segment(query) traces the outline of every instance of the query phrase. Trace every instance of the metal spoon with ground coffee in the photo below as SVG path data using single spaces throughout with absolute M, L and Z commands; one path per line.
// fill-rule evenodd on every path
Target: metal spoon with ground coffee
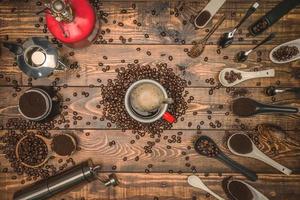
M 250 180 L 252 181 L 256 181 L 257 180 L 257 176 L 255 173 L 241 165 L 234 161 L 228 157 L 221 151 L 213 140 L 207 136 L 200 136 L 196 141 L 194 145 L 195 151 L 201 155 L 213 158 L 215 158 L 222 162 L 234 170 L 235 170 L 241 173 Z

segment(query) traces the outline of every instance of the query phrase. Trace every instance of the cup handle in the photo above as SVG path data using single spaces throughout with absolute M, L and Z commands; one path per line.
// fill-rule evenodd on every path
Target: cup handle
M 163 119 L 169 122 L 170 123 L 174 123 L 175 121 L 175 117 L 168 112 L 165 112 L 163 116 Z

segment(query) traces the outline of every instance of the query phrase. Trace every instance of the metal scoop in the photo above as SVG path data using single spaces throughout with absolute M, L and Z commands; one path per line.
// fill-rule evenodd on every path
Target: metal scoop
M 255 12 L 259 5 L 259 3 L 255 2 L 248 10 L 245 15 L 242 19 L 235 27 L 231 32 L 224 33 L 221 37 L 218 43 L 220 47 L 225 48 L 232 44 L 235 32 L 237 31 L 239 27 L 243 24 L 245 20 L 249 17 Z
M 246 51 L 241 51 L 238 53 L 237 53 L 236 57 L 236 61 L 239 62 L 243 62 L 247 60 L 250 53 L 252 52 L 260 46 L 271 40 L 276 36 L 274 35 L 276 34 L 272 33 L 271 34 L 259 43 L 253 48 L 245 52 Z

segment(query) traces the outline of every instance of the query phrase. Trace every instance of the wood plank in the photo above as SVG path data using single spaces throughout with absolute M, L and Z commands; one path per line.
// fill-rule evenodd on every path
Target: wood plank
M 105 200 L 138 200 L 142 199 L 149 200 L 157 199 L 162 200 L 182 200 L 184 199 L 211 200 L 215 199 L 211 196 L 209 198 L 205 192 L 191 187 L 187 183 L 186 179 L 189 174 L 177 174 L 155 173 L 151 174 L 131 173 L 118 173 L 117 175 L 121 183 L 119 186 L 112 188 L 104 188 L 104 186 L 97 181 L 84 185 L 78 187 L 74 190 L 63 193 L 56 196 L 51 200 L 61 200 L 62 198 L 66 200 L 78 199 Z M 299 188 L 300 175 L 294 175 L 287 177 L 280 175 L 264 174 L 260 174 L 257 182 L 253 183 L 249 183 L 268 197 L 273 200 L 298 200 L 300 195 Z M 221 183 L 224 177 L 231 176 L 240 180 L 244 180 L 244 178 L 236 174 L 223 174 L 221 177 L 217 174 L 211 174 L 207 177 L 202 174 L 196 174 L 202 179 L 207 186 L 224 198 L 226 197 L 222 188 Z M 11 180 L 8 174 L 0 174 L 0 183 L 7 183 L 5 184 L 0 184 L 0 191 L 3 195 L 2 200 L 8 200 L 12 198 L 13 193 L 22 187 L 19 182 L 19 180 Z
M 298 79 L 294 78 L 296 72 L 300 73 L 299 62 L 294 62 L 283 66 L 272 63 L 269 59 L 269 51 L 274 48 L 274 45 L 267 45 L 260 49 L 261 56 L 256 53 L 251 54 L 246 62 L 241 64 L 234 61 L 235 54 L 241 50 L 250 49 L 252 45 L 239 46 L 235 45 L 218 53 L 216 45 L 208 45 L 202 56 L 196 59 L 190 59 L 184 51 L 185 48 L 190 48 L 190 45 L 178 46 L 180 45 L 128 45 L 102 45 L 104 46 L 93 45 L 85 51 L 77 50 L 73 51 L 75 54 L 71 57 L 69 56 L 70 63 L 77 61 L 80 66 L 78 69 L 69 69 L 65 71 L 58 71 L 52 76 L 45 78 L 31 81 L 33 85 L 50 85 L 54 80 L 58 86 L 62 86 L 66 84 L 70 86 L 76 86 L 99 85 L 98 79 L 100 78 L 104 83 L 109 79 L 113 79 L 116 77 L 115 68 L 126 67 L 128 63 L 132 63 L 137 60 L 144 65 L 148 64 L 154 68 L 156 63 L 164 62 L 178 74 L 183 78 L 191 81 L 191 86 L 196 87 L 203 87 L 211 86 L 205 80 L 211 78 L 218 79 L 218 74 L 224 67 L 231 67 L 247 71 L 260 70 L 274 68 L 276 71 L 276 77 L 272 78 L 266 78 L 251 80 L 238 85 L 240 87 L 266 87 L 272 85 L 276 85 L 280 84 L 281 87 L 296 87 L 300 85 L 300 79 L 298 74 Z M 3 47 L 0 47 L 0 69 L 0 73 L 3 77 L 0 80 L 0 85 L 14 85 L 14 79 L 20 85 L 28 85 L 28 77 L 19 70 L 17 66 L 14 66 L 15 59 L 13 54 Z M 103 63 L 104 67 L 110 65 L 110 70 L 104 73 L 98 63 Z M 68 55 L 71 50 L 64 48 L 61 55 Z M 146 55 L 148 51 L 151 52 L 151 56 Z M 109 59 L 102 59 L 104 55 Z M 172 56 L 172 61 L 169 60 L 169 56 Z M 180 68 L 187 69 L 183 72 Z M 136 51 L 138 47 L 142 51 Z M 258 58 L 262 62 L 257 62 Z M 121 63 L 122 59 L 126 63 Z M 206 62 L 205 58 L 209 59 Z
M 217 160 L 211 158 L 207 158 L 196 153 L 193 147 L 193 142 L 199 135 L 195 130 L 169 130 L 164 132 L 159 142 L 155 142 L 155 139 L 150 138 L 147 134 L 139 139 L 130 131 L 123 132 L 116 130 L 93 130 L 85 129 L 83 130 L 70 130 L 66 131 L 54 130 L 49 132 L 52 136 L 56 134 L 63 133 L 73 134 L 78 141 L 79 151 L 72 155 L 73 160 L 77 163 L 83 162 L 90 157 L 94 163 L 103 164 L 102 171 L 133 172 L 138 172 L 143 173 L 147 169 L 154 173 L 161 172 L 168 173 L 170 170 L 174 172 L 192 172 L 194 167 L 197 172 L 204 173 L 224 173 L 235 172 Z M 286 135 L 281 132 L 271 135 L 266 132 L 258 136 L 259 144 L 257 147 L 263 152 L 278 162 L 293 170 L 293 174 L 300 174 L 300 130 L 295 131 L 286 131 Z M 201 134 L 211 137 L 218 145 L 222 151 L 234 160 L 243 165 L 258 173 L 262 173 L 281 174 L 277 170 L 257 160 L 233 155 L 228 149 L 226 141 L 230 135 L 240 131 L 225 131 L 203 130 Z M 12 172 L 10 165 L 6 159 L 4 153 L 0 154 L 1 166 L 9 168 L 8 172 Z M 177 136 L 179 131 L 183 132 L 180 143 L 169 141 L 173 135 Z M 149 141 L 156 143 L 152 149 L 153 153 L 145 153 L 144 147 L 147 146 Z M 49 164 L 53 164 L 59 168 L 58 158 L 49 161 Z M 0 136 L 4 135 L 8 131 L 0 131 Z M 247 131 L 253 135 L 257 135 L 256 131 Z M 111 145 L 112 140 L 117 144 Z M 138 155 L 139 161 L 134 160 Z M 148 168 L 149 163 L 154 167 Z M 130 142 L 135 139 L 135 144 Z M 163 137 L 168 135 L 168 139 Z M 123 160 L 124 156 L 128 159 Z M 115 165 L 116 169 L 113 170 Z
M 191 15 L 195 15 L 206 5 L 207 1 L 189 1 L 185 2 L 175 1 L 149 1 L 135 2 L 109 1 L 100 3 L 100 10 L 108 14 L 108 23 L 102 23 L 102 30 L 110 29 L 110 32 L 104 35 L 105 40 L 113 39 L 113 43 L 121 43 L 118 37 L 122 36 L 127 39 L 132 38 L 132 44 L 179 44 L 184 40 L 186 44 L 190 44 L 193 40 L 201 38 L 206 34 L 204 30 L 195 30 L 193 24 L 189 23 Z M 4 39 L 8 35 L 11 40 L 22 39 L 33 36 L 44 36 L 42 22 L 40 28 L 35 28 L 35 24 L 38 23 L 39 16 L 34 14 L 42 9 L 42 6 L 37 6 L 35 1 L 11 3 L 10 1 L 5 1 L 0 5 L 1 17 L 0 39 Z M 210 41 L 216 43 L 221 34 L 229 30 L 234 27 L 249 7 L 251 3 L 246 1 L 228 0 L 217 15 L 208 26 L 207 28 L 211 28 L 213 23 L 215 23 L 220 15 L 226 13 L 227 19 L 212 37 Z M 271 31 L 278 33 L 276 38 L 274 44 L 280 43 L 286 40 L 296 39 L 299 35 L 299 30 L 297 29 L 299 22 L 300 9 L 298 8 L 292 11 L 264 34 L 256 37 L 255 39 L 260 40 L 266 36 Z M 236 35 L 236 38 L 243 37 L 244 41 L 235 40 L 234 44 L 252 44 L 253 37 L 245 37 L 248 26 L 277 4 L 280 0 L 268 1 L 261 1 L 261 5 L 257 11 L 245 23 L 242 28 L 242 33 Z M 133 20 L 137 20 L 142 26 L 134 25 Z M 166 37 L 161 36 L 162 31 L 166 32 Z M 121 10 L 127 10 L 125 14 L 121 14 Z M 118 22 L 122 22 L 124 26 L 118 26 Z M 145 34 L 149 34 L 149 38 L 145 38 Z M 135 9 L 132 8 L 132 4 L 135 4 Z M 153 10 L 155 10 L 155 14 L 151 15 Z M 178 12 L 178 17 L 174 16 Z M 115 19 L 116 24 L 112 23 Z M 173 10 L 174 14 L 170 15 Z
M 193 102 L 189 104 L 189 107 L 184 117 L 184 121 L 179 120 L 172 127 L 176 129 L 196 129 L 200 122 L 205 121 L 201 128 L 208 129 L 212 128 L 210 122 L 215 124 L 217 120 L 222 123 L 221 129 L 238 129 L 242 123 L 244 127 L 253 128 L 258 123 L 272 123 L 280 126 L 287 130 L 292 130 L 299 129 L 300 115 L 298 114 L 286 115 L 258 115 L 253 117 L 239 118 L 235 116 L 231 113 L 231 103 L 233 99 L 239 97 L 239 93 L 245 93 L 245 89 L 240 92 L 227 93 L 226 89 L 222 88 L 215 91 L 213 95 L 209 95 L 210 88 L 187 88 L 189 95 L 194 97 Z M 107 128 L 107 121 L 100 121 L 99 119 L 102 115 L 102 109 L 95 108 L 101 99 L 101 89 L 98 87 L 69 87 L 65 88 L 61 87 L 60 93 L 64 99 L 69 98 L 71 101 L 64 101 L 62 104 L 68 106 L 63 110 L 64 118 L 67 123 L 56 124 L 57 127 L 62 128 L 82 128 L 103 129 Z M 1 124 L 5 125 L 9 118 L 20 117 L 17 108 L 18 100 L 18 96 L 22 94 L 28 87 L 21 88 L 21 92 L 17 92 L 11 87 L 0 87 L 1 98 L 0 107 L 0 120 Z M 299 100 L 292 94 L 279 96 L 274 103 L 270 97 L 265 96 L 263 88 L 248 88 L 245 94 L 240 95 L 255 99 L 260 102 L 265 103 L 298 107 L 300 106 Z M 73 119 L 74 111 L 78 113 L 78 116 L 82 116 L 82 120 L 77 120 L 76 125 L 73 124 Z M 87 97 L 81 94 L 83 92 L 88 93 Z M 211 114 L 206 113 L 209 109 L 213 113 Z M 207 119 L 210 114 L 211 119 Z M 191 126 L 188 122 L 192 122 Z M 225 115 L 228 111 L 228 116 Z M 110 127 L 115 129 L 115 126 Z M 77 96 L 73 97 L 75 93 Z

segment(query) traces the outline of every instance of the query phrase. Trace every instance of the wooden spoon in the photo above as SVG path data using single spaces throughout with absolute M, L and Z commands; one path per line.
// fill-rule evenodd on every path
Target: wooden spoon
M 253 158 L 257 159 L 264 162 L 269 165 L 275 168 L 283 173 L 287 175 L 289 175 L 293 172 L 291 170 L 273 160 L 260 151 L 254 144 L 247 134 L 237 133 L 229 137 L 228 141 L 227 139 L 227 144 L 230 151 L 234 154 L 241 156 Z M 238 145 L 243 146 L 243 150 L 241 150 L 239 146 L 236 145 Z M 239 140 L 240 144 L 237 144 L 237 140 Z M 245 150 L 245 146 L 246 148 L 248 146 L 249 148 Z
M 187 182 L 188 180 L 189 185 L 193 186 L 193 187 L 201 189 L 205 191 L 213 196 L 217 199 L 220 200 L 224 200 L 224 199 L 209 189 L 202 181 L 198 176 L 192 175 L 190 177 L 189 175 Z
M 203 39 L 196 41 L 196 43 L 191 49 L 188 53 L 188 56 L 192 57 L 190 58 L 195 58 L 201 55 L 203 52 L 205 48 L 207 42 L 210 37 L 218 28 L 223 22 L 225 19 L 225 15 L 223 15 L 213 27 Z
M 227 87 L 231 87 L 236 85 L 244 81 L 257 78 L 274 77 L 275 77 L 275 71 L 274 69 L 259 71 L 250 72 L 246 72 L 232 68 L 224 68 L 219 74 L 219 80 L 222 85 Z M 237 79 L 231 83 L 228 82 L 225 78 L 226 72 L 228 72 L 229 73 L 233 71 L 235 73 L 240 73 L 242 78 L 241 79 Z
M 272 62 L 278 64 L 282 64 L 292 62 L 297 60 L 300 59 L 300 39 L 295 39 L 297 40 L 293 40 L 282 44 L 277 46 L 278 47 L 272 48 L 274 49 L 270 52 L 269 57 Z M 279 61 L 274 58 L 273 53 L 278 50 L 278 49 L 283 46 L 296 46 L 298 48 L 299 52 L 299 53 L 291 58 L 291 59 L 283 61 Z
M 54 151 L 53 151 L 51 147 L 52 141 L 52 139 L 49 139 L 40 135 L 37 135 L 36 133 L 35 137 L 37 137 L 41 139 L 45 144 L 47 147 L 47 149 L 48 153 L 46 158 L 40 163 L 36 165 L 30 165 L 22 161 L 20 162 L 25 166 L 31 168 L 37 168 L 44 165 L 52 156 L 64 158 L 68 156 L 62 156 L 58 154 Z M 19 140 L 16 146 L 15 152 L 16 156 L 17 159 L 20 160 L 19 149 L 20 145 L 24 139 L 25 139 L 29 136 L 25 136 Z M 67 134 L 62 134 L 71 138 L 73 143 L 74 143 L 75 148 L 73 149 L 76 149 L 76 143 L 75 139 L 71 136 Z M 74 153 L 73 151 L 72 154 Z

